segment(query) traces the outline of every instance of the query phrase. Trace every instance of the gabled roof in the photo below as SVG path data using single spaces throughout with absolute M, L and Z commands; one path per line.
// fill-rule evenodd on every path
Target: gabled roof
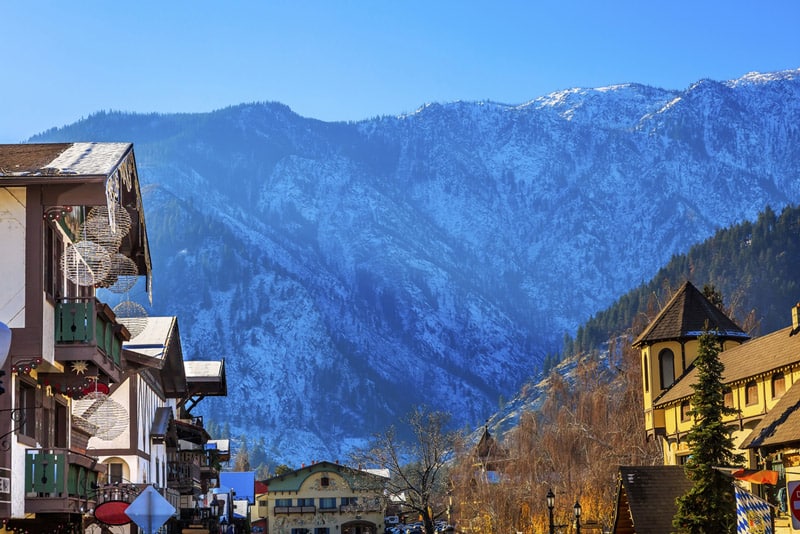
M 784 394 L 772 409 L 767 413 L 741 445 L 742 449 L 748 448 L 777 447 L 791 445 L 796 448 L 800 443 L 800 385 L 793 385 Z
M 17 178 L 33 179 L 58 177 L 62 181 L 68 181 L 71 177 L 108 176 L 119 166 L 133 146 L 129 143 L 48 143 L 44 144 L 10 144 L 0 145 L 0 176 L 3 182 L 10 182 Z
M 190 360 L 192 361 L 184 361 L 185 372 L 191 395 L 216 396 L 227 396 L 227 387 L 225 365 L 224 360 L 210 361 Z
M 135 262 L 140 275 L 145 275 L 149 295 L 152 269 L 137 168 L 132 143 L 111 143 L 84 142 L 80 143 L 12 144 L 0 144 L 0 186 L 88 186 L 73 189 L 78 193 L 70 194 L 63 190 L 57 195 L 49 197 L 51 202 L 62 204 L 89 206 L 109 206 L 114 203 L 127 210 L 133 223 L 120 245 L 120 252 Z
M 269 490 L 267 484 L 261 481 L 256 480 L 254 485 L 255 491 L 256 496 L 262 495 L 268 493 Z
M 720 339 L 735 339 L 744 340 L 750 337 L 716 306 L 709 301 L 694 285 L 686 281 L 657 316 L 634 342 L 633 346 L 647 345 L 660 341 L 694 339 L 700 336 L 706 327 L 712 331 L 717 329 L 717 334 Z
M 800 336 L 791 334 L 792 328 L 788 327 L 767 335 L 754 339 L 720 352 L 719 357 L 724 366 L 722 381 L 726 384 L 735 384 L 751 378 L 794 366 L 800 366 Z M 681 379 L 677 382 L 656 401 L 656 407 L 660 407 L 691 396 L 694 392 L 690 385 L 697 382 L 697 369 L 692 365 Z
M 484 427 L 483 433 L 473 452 L 476 461 L 483 465 L 486 470 L 492 471 L 499 470 L 497 463 L 506 460 L 508 456 L 507 452 L 488 431 L 488 427 Z
M 156 409 L 151 426 L 151 438 L 155 442 L 162 443 L 165 441 L 170 430 L 170 422 L 173 421 L 173 412 L 171 407 L 160 407 Z
M 270 492 L 281 491 L 298 491 L 306 479 L 314 473 L 335 473 L 343 477 L 351 486 L 356 479 L 360 480 L 358 485 L 359 489 L 371 488 L 376 490 L 382 488 L 388 478 L 367 471 L 352 468 L 336 463 L 321 461 L 262 481 L 269 487 Z
M 672 520 L 677 510 L 676 499 L 691 488 L 692 482 L 686 477 L 683 466 L 620 466 L 617 499 L 614 516 L 614 534 L 661 534 L 672 531 Z
M 179 398 L 184 396 L 188 389 L 177 318 L 173 316 L 166 317 L 147 317 L 144 329 L 134 338 L 122 344 L 128 362 L 157 370 L 164 393 L 169 398 Z

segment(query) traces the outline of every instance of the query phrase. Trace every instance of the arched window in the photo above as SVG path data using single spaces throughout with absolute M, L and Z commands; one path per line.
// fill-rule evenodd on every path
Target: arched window
M 674 370 L 674 353 L 669 349 L 663 349 L 658 355 L 661 383 L 661 388 L 665 389 L 671 385 L 675 381 Z

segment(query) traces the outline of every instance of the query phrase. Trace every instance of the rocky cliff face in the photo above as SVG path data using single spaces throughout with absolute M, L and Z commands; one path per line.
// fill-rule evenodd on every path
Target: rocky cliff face
M 788 71 L 719 82 L 703 80 L 681 92 L 634 85 L 560 91 L 514 107 L 485 101 L 426 105 L 410 115 L 349 123 L 326 123 L 297 116 L 280 103 L 246 104 L 204 114 L 148 115 L 101 113 L 62 129 L 46 132 L 31 141 L 133 141 L 143 184 L 155 274 L 153 315 L 179 315 L 185 353 L 191 358 L 226 358 L 229 382 L 228 399 L 200 403 L 207 416 L 230 425 L 232 436 L 264 437 L 269 457 L 288 463 L 341 458 L 353 446 L 420 403 L 451 411 L 458 425 L 478 426 L 536 370 L 544 353 L 557 350 L 564 335 L 633 286 L 650 277 L 672 256 L 733 222 L 754 218 L 767 204 L 776 209 L 800 200 L 800 71 Z

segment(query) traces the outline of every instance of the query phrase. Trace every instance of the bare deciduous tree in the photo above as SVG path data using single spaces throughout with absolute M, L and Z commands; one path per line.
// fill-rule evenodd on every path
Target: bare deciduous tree
M 405 513 L 412 513 L 422 518 L 426 533 L 434 534 L 434 521 L 446 512 L 445 496 L 448 482 L 447 468 L 448 462 L 452 457 L 453 447 L 457 434 L 447 429 L 450 418 L 450 414 L 439 411 L 432 411 L 425 407 L 416 407 L 403 421 L 410 431 L 411 441 L 402 442 L 394 424 L 385 431 L 374 436 L 368 448 L 354 453 L 353 460 L 358 465 L 388 469 L 390 476 L 387 488 L 388 497 L 397 499 L 397 503 Z

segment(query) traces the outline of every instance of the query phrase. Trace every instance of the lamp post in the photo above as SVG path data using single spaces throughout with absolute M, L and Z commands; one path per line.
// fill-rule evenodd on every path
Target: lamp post
M 551 488 L 550 490 L 549 488 L 546 498 L 547 507 L 549 511 L 549 534 L 555 534 L 555 528 L 553 518 L 553 512 L 555 501 L 555 496 Z
M 452 509 L 452 493 L 448 491 L 448 498 L 447 517 L 447 521 L 448 525 L 452 525 L 451 517 Z
M 580 534 L 581 530 L 581 525 L 580 521 L 581 513 L 581 507 L 580 503 L 576 500 L 573 508 L 576 525 L 576 534 Z
M 210 509 L 210 517 L 208 521 L 209 525 L 208 529 L 212 532 L 219 532 L 219 525 L 218 525 L 220 510 L 221 501 L 217 499 L 215 494 L 213 498 L 209 505 Z

